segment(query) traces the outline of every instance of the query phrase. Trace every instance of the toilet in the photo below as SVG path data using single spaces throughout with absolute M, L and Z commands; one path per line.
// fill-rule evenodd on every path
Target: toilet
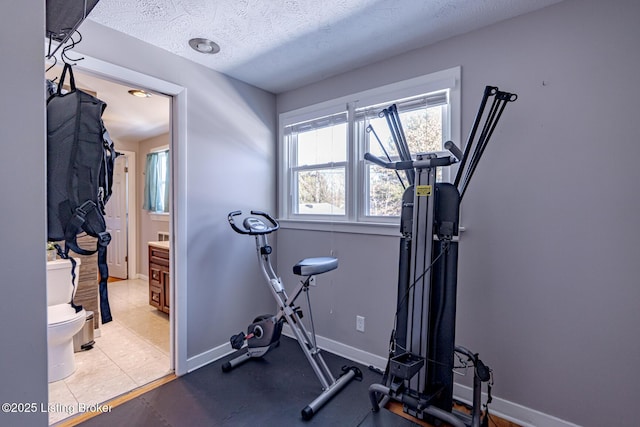
M 73 341 L 73 336 L 82 329 L 86 318 L 86 311 L 83 309 L 78 312 L 71 306 L 70 302 L 76 293 L 71 281 L 71 264 L 70 260 L 59 259 L 47 262 L 47 329 L 48 351 L 48 382 L 60 381 L 75 372 L 75 365 Z M 76 287 L 81 261 L 76 258 Z

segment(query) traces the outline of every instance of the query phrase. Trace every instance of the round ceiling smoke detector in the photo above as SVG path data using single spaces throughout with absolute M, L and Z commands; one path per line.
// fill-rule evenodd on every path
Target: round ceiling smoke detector
M 200 53 L 209 54 L 215 54 L 219 52 L 220 48 L 218 44 L 208 39 L 202 38 L 193 38 L 189 40 L 189 45 L 196 51 Z

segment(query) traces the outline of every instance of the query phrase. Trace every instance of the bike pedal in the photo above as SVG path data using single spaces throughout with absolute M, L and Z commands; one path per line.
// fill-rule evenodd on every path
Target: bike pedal
M 230 343 L 233 349 L 237 350 L 241 348 L 244 344 L 245 339 L 245 335 L 242 331 L 238 334 L 234 335 L 230 338 Z

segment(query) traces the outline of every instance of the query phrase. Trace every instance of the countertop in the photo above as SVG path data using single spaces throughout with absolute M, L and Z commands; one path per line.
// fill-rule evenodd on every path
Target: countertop
M 169 241 L 149 241 L 148 244 L 149 246 L 153 246 L 155 247 L 169 250 L 170 248 L 170 246 Z

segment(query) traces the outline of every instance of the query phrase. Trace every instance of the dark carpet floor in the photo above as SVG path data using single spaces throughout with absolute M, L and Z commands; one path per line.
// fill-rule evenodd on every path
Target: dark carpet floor
M 380 375 L 362 366 L 327 352 L 323 352 L 323 356 L 335 376 L 339 374 L 342 366 L 358 366 L 363 374 L 363 380 L 351 382 L 308 421 L 302 419 L 300 411 L 323 391 L 318 380 L 296 341 L 282 336 L 280 346 L 270 352 L 262 359 L 251 360 L 228 373 L 222 373 L 221 366 L 230 356 L 174 380 L 112 409 L 111 413 L 105 413 L 84 422 L 82 426 L 207 426 L 264 426 L 270 426 L 401 427 L 417 425 L 383 409 L 376 413 L 371 412 L 368 391 L 369 384 L 381 381 Z

